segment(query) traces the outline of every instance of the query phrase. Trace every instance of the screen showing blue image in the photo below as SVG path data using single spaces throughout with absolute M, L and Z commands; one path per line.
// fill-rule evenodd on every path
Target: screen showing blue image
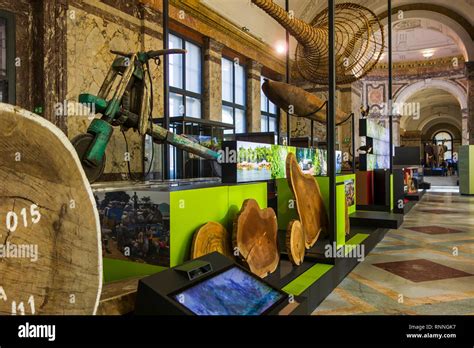
M 237 267 L 234 267 L 214 277 L 205 280 L 171 297 L 196 315 L 260 315 L 286 296 L 261 281 Z

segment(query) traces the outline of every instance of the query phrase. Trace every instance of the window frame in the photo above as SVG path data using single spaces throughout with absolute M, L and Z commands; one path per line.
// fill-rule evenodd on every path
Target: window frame
M 279 134 L 279 129 L 280 113 L 280 109 L 277 105 L 272 103 L 275 107 L 276 109 L 276 113 L 274 114 L 270 113 L 270 111 L 266 111 L 261 110 L 261 104 L 260 102 L 261 120 L 263 117 L 267 117 L 268 121 L 267 122 L 267 128 L 265 131 L 261 129 L 262 132 L 271 132 L 269 127 L 270 123 L 270 118 L 274 118 L 276 127 L 275 126 L 276 131 L 274 133 L 278 140 Z M 271 102 L 268 97 L 265 96 L 266 100 L 266 110 L 270 110 L 270 104 Z M 265 79 L 270 80 L 270 79 L 262 75 L 261 76 L 261 81 L 260 86 L 262 85 L 262 79 Z M 261 98 L 265 95 L 263 91 L 260 87 Z
M 0 17 L 4 19 L 6 23 L 5 29 L 7 34 L 5 35 L 6 41 L 5 50 L 6 48 L 6 75 L 5 77 L 8 84 L 7 92 L 8 94 L 7 99 L 2 102 L 12 104 L 16 104 L 16 70 L 15 66 L 16 48 L 15 38 L 16 28 L 16 24 L 15 15 L 11 12 L 3 10 L 0 10 Z
M 245 105 L 240 105 L 235 103 L 236 89 L 236 78 L 235 80 L 236 73 L 235 64 L 235 59 L 223 55 L 222 60 L 226 59 L 230 62 L 232 67 L 232 102 L 225 101 L 222 94 L 222 105 L 227 107 L 232 108 L 233 126 L 234 126 L 232 134 L 242 134 L 247 132 L 247 99 L 247 71 L 246 66 L 240 63 L 237 64 L 243 68 L 243 93 Z M 242 133 L 236 133 L 236 127 L 235 110 L 237 109 L 242 110 L 244 114 L 244 129 Z M 221 76 L 221 89 L 223 93 L 223 76 Z M 221 70 L 222 68 L 222 61 L 221 63 Z
M 170 31 L 168 35 L 172 35 L 181 39 L 182 43 L 180 48 L 186 49 L 186 41 L 197 46 L 200 48 L 200 87 L 201 93 L 191 92 L 193 91 L 186 90 L 186 60 L 185 55 L 183 55 L 182 66 L 182 84 L 183 88 L 179 88 L 172 86 L 168 83 L 169 92 L 171 93 L 180 95 L 182 97 L 183 115 L 170 115 L 170 117 L 190 117 L 199 119 L 203 119 L 203 105 L 204 75 L 204 58 L 203 45 L 200 43 L 192 39 L 190 39 L 174 31 Z M 200 103 L 200 117 L 190 116 L 187 115 L 187 108 L 186 97 L 194 98 L 195 99 L 199 99 Z

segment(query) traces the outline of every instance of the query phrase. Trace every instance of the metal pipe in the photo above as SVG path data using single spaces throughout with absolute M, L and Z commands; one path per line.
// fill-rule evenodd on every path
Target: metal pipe
M 351 134 L 352 158 L 352 170 L 354 174 L 356 171 L 356 163 L 355 144 L 355 115 L 356 114 L 352 113 L 351 124 Z
M 328 76 L 328 100 L 327 135 L 327 155 L 329 182 L 329 226 L 328 230 L 331 245 L 335 241 L 337 228 L 336 225 L 337 221 L 336 210 L 336 172 L 335 131 L 336 133 L 335 120 L 336 113 L 335 106 L 336 78 L 335 53 L 335 0 L 328 0 L 328 33 L 329 31 L 328 54 L 329 67 Z
M 290 82 L 290 46 L 289 48 L 290 42 L 290 33 L 288 29 L 286 29 L 286 83 L 289 84 Z M 291 145 L 291 116 L 288 109 L 286 110 L 287 114 L 287 145 Z M 289 11 L 289 0 L 285 0 L 285 9 L 288 14 Z
M 163 83 L 164 109 L 163 128 L 167 131 L 169 128 L 169 120 L 170 116 L 169 111 L 169 59 L 168 55 L 163 55 Z M 163 32 L 163 49 L 169 49 L 169 0 L 162 0 L 163 14 L 162 12 Z M 170 179 L 170 159 L 169 146 L 166 142 L 163 145 L 163 177 L 165 180 Z
M 392 90 L 392 79 L 393 75 L 392 66 L 392 5 L 391 0 L 388 0 L 388 93 L 389 131 L 389 144 L 390 142 L 389 157 L 390 162 L 389 167 L 391 174 L 393 171 L 393 117 L 392 113 L 393 109 Z

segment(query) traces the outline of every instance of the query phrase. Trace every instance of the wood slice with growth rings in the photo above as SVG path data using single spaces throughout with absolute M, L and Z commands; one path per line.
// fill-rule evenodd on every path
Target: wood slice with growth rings
M 231 247 L 231 239 L 225 228 L 219 223 L 211 221 L 200 227 L 194 234 L 191 250 L 191 260 L 216 251 L 229 258 L 233 258 L 233 255 Z
M 288 225 L 286 236 L 286 247 L 289 258 L 292 263 L 296 265 L 301 265 L 304 259 L 305 253 L 305 238 L 303 228 L 299 220 L 292 220 Z
M 305 237 L 305 245 L 307 249 L 311 248 L 316 242 L 322 230 L 328 226 L 328 219 L 323 201 L 317 181 L 312 175 L 303 173 L 299 166 L 294 153 L 288 153 L 286 160 L 286 170 L 287 180 L 296 200 L 297 211 L 302 225 Z
M 85 315 L 95 314 L 98 306 L 102 283 L 102 252 L 99 219 L 94 196 L 75 150 L 63 132 L 44 118 L 15 106 L 0 103 L 0 224 L 0 314 Z
M 240 211 L 235 218 L 233 228 L 233 244 L 234 250 L 238 250 L 241 261 L 248 266 L 251 272 L 262 278 L 276 270 L 279 264 L 280 254 L 278 248 L 277 234 L 278 230 L 277 219 L 274 210 L 271 208 L 260 209 L 258 203 L 253 199 L 247 199 L 244 202 Z

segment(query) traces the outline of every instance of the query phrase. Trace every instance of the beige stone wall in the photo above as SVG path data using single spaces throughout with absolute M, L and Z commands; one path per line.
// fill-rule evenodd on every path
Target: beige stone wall
M 261 70 L 262 66 L 257 62 L 253 60 L 250 60 L 247 65 L 247 79 L 246 98 L 247 110 L 246 114 L 247 122 L 247 132 L 261 132 Z
M 209 120 L 218 121 L 222 121 L 222 89 L 221 85 L 222 77 L 222 51 L 223 45 L 211 38 L 207 38 L 204 45 L 204 56 L 203 79 L 203 84 L 204 88 L 203 93 L 203 118 Z
M 80 93 L 86 93 L 97 94 L 111 64 L 115 56 L 109 50 L 117 50 L 127 52 L 135 52 L 141 50 L 162 49 L 162 41 L 154 37 L 103 18 L 99 15 L 70 5 L 69 12 L 74 11 L 74 19 L 69 18 L 67 25 L 67 100 L 76 102 Z M 107 159 L 105 173 L 128 174 L 127 164 L 125 160 L 126 144 L 120 129 L 116 127 L 106 153 Z M 143 172 L 143 150 L 142 137 L 130 130 L 125 133 L 127 138 L 131 159 L 130 163 L 132 172 Z M 162 85 L 163 87 L 162 70 L 151 61 L 154 96 L 154 108 L 153 117 L 160 117 L 163 113 Z M 85 132 L 90 121 L 85 116 L 69 115 L 68 120 L 68 135 L 70 139 L 78 134 Z M 137 24 L 138 19 L 103 4 L 97 4 L 100 10 L 104 10 L 124 20 Z M 161 32 L 161 28 L 156 25 L 147 24 L 154 30 Z
M 352 150 L 352 131 L 351 122 L 350 120 L 336 128 L 338 129 L 338 137 L 339 148 L 343 153 L 345 158 L 349 159 L 349 154 Z M 348 114 L 352 113 L 352 91 L 349 85 L 337 92 L 337 102 L 338 108 Z
M 305 118 L 293 116 L 291 119 L 291 137 L 311 137 L 311 121 Z M 313 126 L 313 136 L 315 142 L 322 142 L 326 141 L 326 126 L 323 124 L 314 121 Z M 327 93 L 323 91 L 313 92 L 313 93 L 323 100 L 327 100 Z M 309 86 L 300 86 L 305 89 Z

